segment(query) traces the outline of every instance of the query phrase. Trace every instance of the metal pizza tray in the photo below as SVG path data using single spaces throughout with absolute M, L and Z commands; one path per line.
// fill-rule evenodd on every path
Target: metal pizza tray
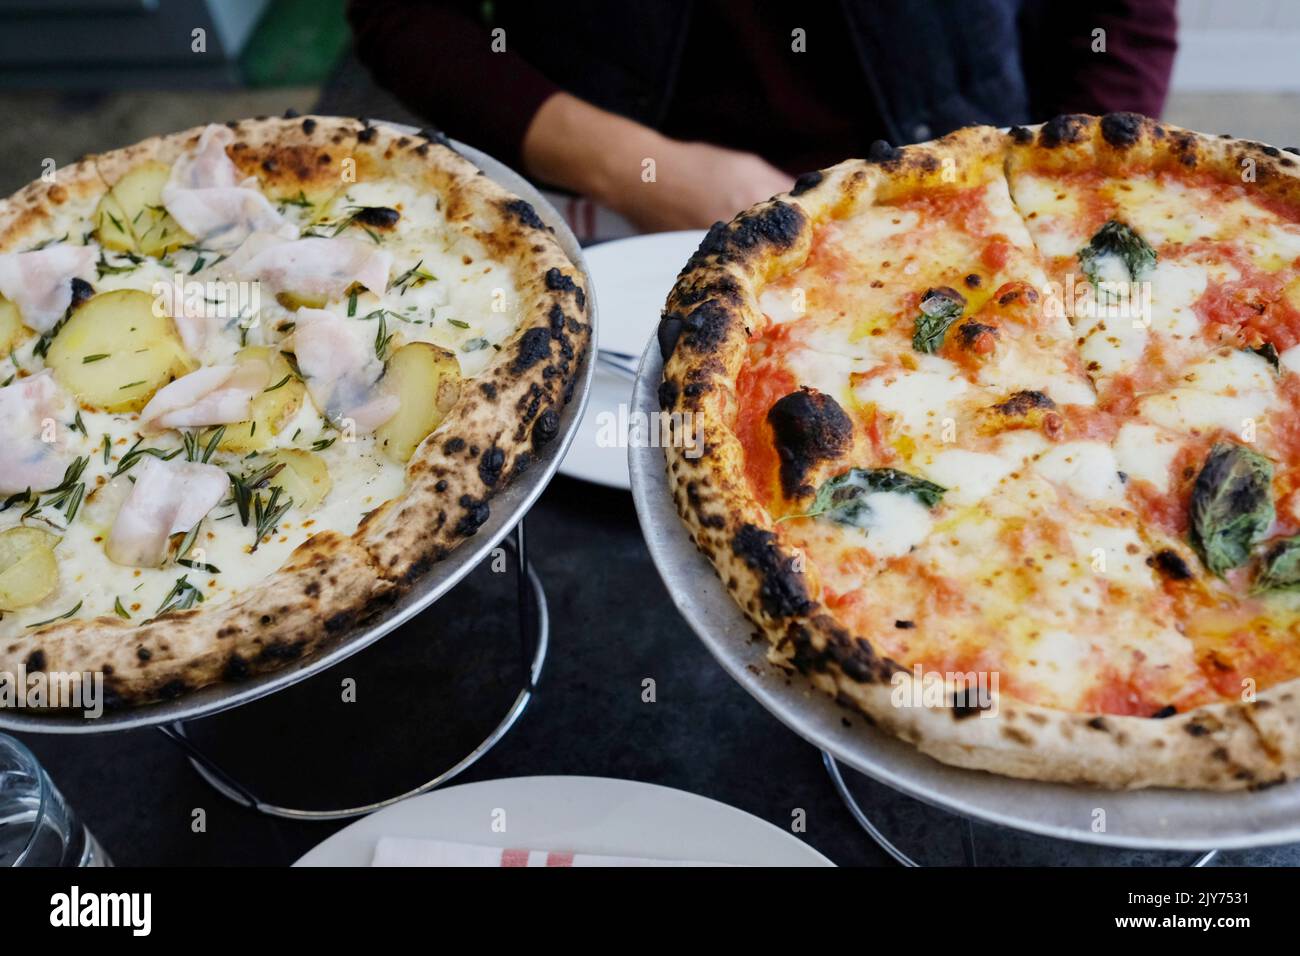
M 707 559 L 696 549 L 676 511 L 667 484 L 663 449 L 634 446 L 629 451 L 632 495 L 648 547 L 677 609 L 728 673 L 787 727 L 849 766 L 912 797 L 953 813 L 1044 836 L 1118 847 L 1161 849 L 1240 848 L 1300 841 L 1300 781 L 1255 792 L 1216 793 L 1162 789 L 1120 792 L 1023 780 L 949 766 L 932 759 L 901 740 L 867 725 L 843 708 L 801 676 L 789 674 L 766 661 L 767 641 L 755 638 L 756 629 L 733 600 Z M 643 357 L 632 400 L 633 414 L 658 415 L 657 387 L 662 377 L 662 361 L 653 338 Z M 1099 811 L 1104 811 L 1105 832 L 1092 830 Z
M 582 272 L 588 285 L 587 308 L 593 330 L 592 347 L 580 360 L 572 401 L 561 411 L 559 434 L 537 454 L 529 469 L 491 500 L 491 516 L 475 534 L 421 578 L 396 603 L 362 627 L 335 639 L 318 652 L 274 671 L 237 683 L 214 684 L 167 702 L 108 712 L 93 721 L 74 716 L 44 716 L 25 710 L 0 710 L 0 730 L 40 733 L 87 734 L 128 730 L 208 716 L 259 699 L 314 675 L 365 648 L 425 610 L 477 566 L 527 512 L 555 474 L 572 441 L 585 406 L 595 364 L 592 359 L 597 308 L 592 280 L 578 242 L 562 217 L 522 176 L 488 155 L 454 140 L 453 148 L 507 190 L 531 203 L 575 266 Z M 413 135 L 416 128 L 398 124 L 384 124 Z

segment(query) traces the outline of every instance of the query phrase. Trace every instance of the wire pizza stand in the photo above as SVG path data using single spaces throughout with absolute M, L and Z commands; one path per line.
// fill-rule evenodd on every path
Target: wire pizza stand
M 559 213 L 527 181 L 491 156 L 452 140 L 450 146 L 510 192 L 530 202 L 588 284 L 587 311 L 593 329 L 592 346 L 578 361 L 573 397 L 561 412 L 557 437 L 536 452 L 531 468 L 493 498 L 490 516 L 475 535 L 429 571 L 384 612 L 317 653 L 243 682 L 213 685 L 164 703 L 106 713 L 93 721 L 70 715 L 44 716 L 0 709 L 0 730 L 37 734 L 95 734 L 154 728 L 183 751 L 199 775 L 223 796 L 267 816 L 299 820 L 336 820 L 360 816 L 443 785 L 474 764 L 506 736 L 527 709 L 539 682 L 549 643 L 549 612 L 543 583 L 528 561 L 524 516 L 552 479 L 574 438 L 585 406 L 595 365 L 593 360 L 597 306 L 591 278 L 578 242 Z M 517 603 L 516 622 L 524 680 L 511 705 L 488 735 L 456 763 L 414 788 L 388 798 L 356 806 L 333 809 L 304 809 L 271 803 L 225 769 L 189 735 L 185 724 L 247 704 L 314 676 L 358 652 L 429 608 L 503 544 L 512 555 Z M 415 128 L 386 123 L 405 134 L 416 134 Z
M 524 521 L 520 520 L 506 544 L 512 553 L 517 592 L 517 626 L 526 681 L 502 719 L 476 747 L 446 770 L 413 788 L 382 800 L 339 809 L 311 810 L 283 806 L 261 799 L 252 789 L 226 770 L 187 735 L 183 720 L 161 725 L 157 729 L 170 741 L 184 750 L 195 769 L 212 787 L 230 800 L 269 816 L 297 820 L 324 821 L 346 819 L 364 815 L 434 789 L 450 781 L 486 755 L 509 731 L 523 714 L 531 700 L 539 680 L 549 645 L 549 620 L 546 596 L 541 580 L 528 562 Z
M 936 818 L 951 825 L 945 829 L 956 830 L 956 841 L 951 840 L 960 850 L 960 858 L 953 854 L 950 846 L 948 856 L 935 859 L 935 844 L 943 845 L 941 841 L 927 839 L 910 853 L 903 848 L 904 839 L 888 836 L 888 825 L 869 815 L 846 779 L 838 762 L 830 752 L 822 751 L 823 764 L 837 793 L 855 821 L 880 848 L 896 862 L 905 867 L 918 867 L 937 864 L 975 866 L 981 865 L 980 841 L 975 821 L 966 816 L 958 816 L 924 804 L 907 808 L 925 818 Z M 1176 861 L 1155 861 L 1165 865 L 1184 865 L 1195 868 L 1207 866 L 1219 853 L 1216 848 Z M 1030 837 L 1025 839 L 1031 845 L 1048 843 L 1059 848 L 1063 841 Z M 1020 834 L 1003 829 L 998 831 L 999 844 L 1006 842 L 1008 831 L 1015 840 Z M 1137 861 L 1126 859 L 1122 861 L 1101 859 L 1087 863 L 1121 862 L 1125 865 L 1134 865 Z M 887 799 L 913 801 L 892 791 Z M 1080 844 L 1068 844 L 1065 849 L 1077 852 Z M 861 776 L 857 782 L 860 787 L 868 779 Z M 1060 863 L 1059 857 L 1053 853 L 1053 863 Z M 933 861 L 925 861 L 927 852 Z M 1110 850 L 1111 854 L 1124 851 Z
M 827 755 L 824 760 L 833 785 L 865 832 L 899 863 L 916 866 L 921 855 L 887 833 L 876 807 L 868 815 L 840 766 L 862 773 L 866 784 L 880 784 L 924 805 L 919 812 L 943 811 L 961 825 L 964 863 L 978 863 L 975 826 L 991 825 L 1023 835 L 1117 849 L 1195 853 L 1194 865 L 1205 865 L 1216 851 L 1300 842 L 1300 781 L 1256 791 L 1219 792 L 1156 790 L 1118 791 L 1018 779 L 942 764 L 895 737 L 864 723 L 798 675 L 791 676 L 767 662 L 767 641 L 754 638 L 754 628 L 719 579 L 711 564 L 695 547 L 679 517 L 668 488 L 663 452 L 658 442 L 633 442 L 628 449 L 631 487 L 638 516 L 651 556 L 678 611 L 726 671 L 768 711 Z M 646 345 L 632 399 L 631 413 L 658 422 L 657 386 L 662 377 L 662 362 L 654 338 Z M 1098 810 L 1104 810 L 1104 826 L 1094 830 Z

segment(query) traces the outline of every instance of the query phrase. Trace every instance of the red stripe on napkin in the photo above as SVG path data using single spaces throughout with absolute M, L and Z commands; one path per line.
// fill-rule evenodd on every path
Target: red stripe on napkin
M 529 859 L 529 851 L 518 849 L 504 849 L 501 855 L 501 867 L 527 867 Z

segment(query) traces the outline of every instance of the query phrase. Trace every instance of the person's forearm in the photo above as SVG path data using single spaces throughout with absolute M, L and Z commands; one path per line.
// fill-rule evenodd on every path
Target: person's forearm
M 591 198 L 626 217 L 643 230 L 706 228 L 719 219 L 728 219 L 751 204 L 791 188 L 794 180 L 756 155 L 709 145 L 671 139 L 630 119 L 607 112 L 561 91 L 550 96 L 536 112 L 524 137 L 523 155 L 526 171 L 535 178 Z
M 668 142 L 662 135 L 630 119 L 608 112 L 560 91 L 547 99 L 534 115 L 523 140 L 522 153 L 526 171 L 537 179 L 590 197 L 612 208 L 619 208 L 628 190 L 640 184 L 644 159 L 654 159 Z

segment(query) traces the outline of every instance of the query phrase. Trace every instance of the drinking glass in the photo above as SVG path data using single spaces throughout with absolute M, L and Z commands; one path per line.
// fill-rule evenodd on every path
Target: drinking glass
M 110 859 L 52 782 L 30 750 L 14 738 L 0 733 L 0 867 L 61 866 L 65 867 L 112 866 Z

